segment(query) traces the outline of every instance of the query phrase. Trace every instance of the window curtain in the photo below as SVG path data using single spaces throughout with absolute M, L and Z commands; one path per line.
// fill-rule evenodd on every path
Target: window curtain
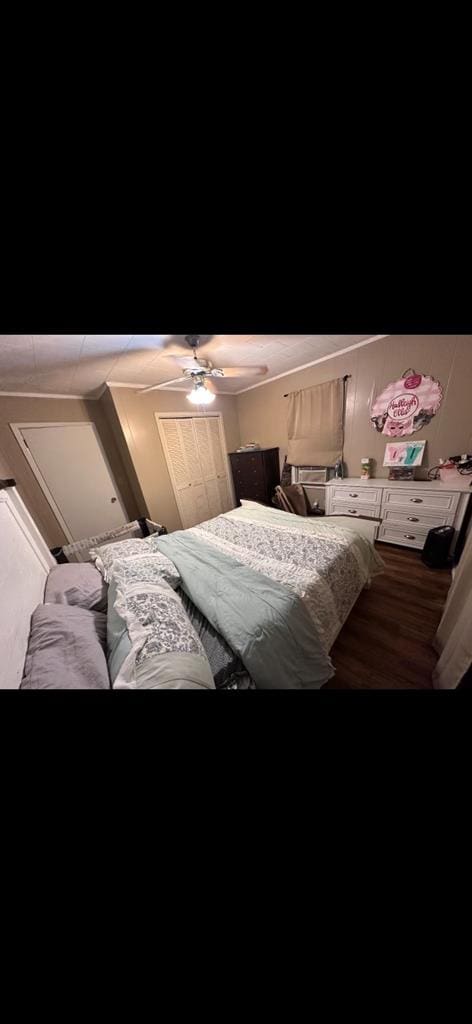
M 439 660 L 433 672 L 433 684 L 435 688 L 456 688 L 472 663 L 472 528 L 471 528 L 458 565 L 439 627 L 433 644 L 440 655 Z
M 342 458 L 343 440 L 344 380 L 342 378 L 294 392 L 288 396 L 289 407 L 288 412 L 288 462 L 295 466 L 331 466 Z

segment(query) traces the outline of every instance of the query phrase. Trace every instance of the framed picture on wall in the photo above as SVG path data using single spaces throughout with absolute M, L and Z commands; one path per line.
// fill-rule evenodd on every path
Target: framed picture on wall
M 384 467 L 398 467 L 413 468 L 421 465 L 423 459 L 426 441 L 419 441 L 415 442 L 397 442 L 386 444 L 385 457 L 383 463 Z

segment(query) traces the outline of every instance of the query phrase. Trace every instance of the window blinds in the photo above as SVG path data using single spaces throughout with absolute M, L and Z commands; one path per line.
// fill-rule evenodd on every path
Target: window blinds
M 342 458 L 343 438 L 344 379 L 341 378 L 295 392 L 288 395 L 288 462 L 295 466 L 328 466 L 333 465 Z

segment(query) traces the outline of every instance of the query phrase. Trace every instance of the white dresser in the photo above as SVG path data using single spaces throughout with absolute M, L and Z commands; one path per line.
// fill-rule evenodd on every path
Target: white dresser
M 326 484 L 326 515 L 366 516 L 380 520 L 376 540 L 419 549 L 423 548 L 429 530 L 435 527 L 446 525 L 454 526 L 456 532 L 450 551 L 454 548 L 472 490 L 470 476 L 465 476 L 457 482 L 445 484 L 439 481 L 390 481 L 386 479 L 362 480 L 358 478 L 347 478 L 340 480 L 332 480 Z

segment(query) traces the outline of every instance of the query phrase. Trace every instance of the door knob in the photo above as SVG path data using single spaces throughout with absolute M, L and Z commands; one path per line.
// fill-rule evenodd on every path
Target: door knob
M 115 503 L 117 500 L 116 496 L 111 498 L 111 503 Z

